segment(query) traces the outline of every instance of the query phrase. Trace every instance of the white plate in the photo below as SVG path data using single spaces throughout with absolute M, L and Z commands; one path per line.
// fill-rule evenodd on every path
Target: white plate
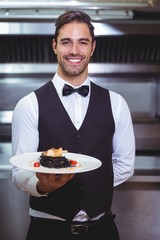
M 85 172 L 89 171 L 94 170 L 100 167 L 102 163 L 101 162 L 101 161 L 96 158 L 89 156 L 80 154 L 72 153 L 69 152 L 63 153 L 63 157 L 64 156 L 70 160 L 75 160 L 77 161 L 77 165 L 75 167 L 61 168 L 60 169 L 54 168 L 49 168 L 41 166 L 39 167 L 34 167 L 34 163 L 38 161 L 39 157 L 41 154 L 41 152 L 34 152 L 32 153 L 27 153 L 16 155 L 10 158 L 10 163 L 15 166 L 26 170 L 30 170 L 35 172 L 50 173 L 60 174 L 73 173 L 78 173 Z

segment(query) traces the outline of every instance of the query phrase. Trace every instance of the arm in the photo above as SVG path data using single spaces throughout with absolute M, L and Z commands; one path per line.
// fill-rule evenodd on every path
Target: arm
M 16 106 L 13 113 L 12 124 L 12 154 L 14 155 L 22 153 L 30 152 L 34 152 L 37 151 L 39 138 L 38 137 L 38 107 L 37 100 L 34 93 L 31 93 L 20 100 Z M 21 169 L 17 168 L 13 168 L 12 175 L 12 179 L 18 189 L 35 196 L 40 196 L 38 192 L 37 193 L 36 185 L 38 181 L 38 180 L 34 172 L 28 171 Z
M 34 93 L 31 93 L 19 101 L 14 111 L 12 122 L 12 149 L 13 155 L 22 153 L 31 152 L 36 152 L 38 148 L 39 139 L 38 135 L 38 107 L 37 100 Z M 13 168 L 12 180 L 16 184 L 17 188 L 29 194 L 34 196 L 39 197 L 43 196 L 43 194 L 53 191 L 58 188 L 62 186 L 74 176 L 71 174 L 57 176 L 53 174 L 41 174 L 39 173 L 35 174 L 34 172 L 21 169 L 17 168 Z
M 112 157 L 113 161 L 114 181 L 114 186 L 116 186 L 120 184 L 125 181 L 132 176 L 134 172 L 135 156 L 135 140 L 132 121 L 130 111 L 126 102 L 120 95 L 112 93 L 111 99 L 112 103 L 112 109 L 114 117 L 115 123 L 115 132 L 113 138 L 113 152 Z M 112 101 L 113 97 L 115 99 Z

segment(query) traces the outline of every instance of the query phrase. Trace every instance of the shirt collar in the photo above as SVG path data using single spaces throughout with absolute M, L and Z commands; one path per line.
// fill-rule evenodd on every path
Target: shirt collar
M 53 78 L 52 81 L 56 89 L 59 96 L 62 96 L 62 91 L 64 84 L 67 84 L 73 87 L 74 87 L 74 86 L 70 84 L 66 81 L 60 77 L 59 77 L 57 73 L 56 73 Z M 83 85 L 88 85 L 90 88 L 90 81 L 88 76 L 87 79 L 79 86 L 77 87 L 79 87 Z

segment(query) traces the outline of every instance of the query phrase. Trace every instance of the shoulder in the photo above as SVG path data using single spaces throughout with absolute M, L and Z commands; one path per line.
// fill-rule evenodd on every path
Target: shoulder
M 19 106 L 25 106 L 33 104 L 36 102 L 36 97 L 35 92 L 33 92 L 29 93 L 28 95 L 26 95 L 19 100 L 16 106 L 16 107 Z
M 111 106 L 114 119 L 116 123 L 117 126 L 118 123 L 121 124 L 124 122 L 127 123 L 127 121 L 131 121 L 131 113 L 127 102 L 123 97 L 123 96 L 113 91 L 109 91 L 111 102 Z
M 117 106 L 117 102 L 119 104 L 126 104 L 126 102 L 124 98 L 118 93 L 110 90 L 105 87 L 104 87 L 93 82 L 91 84 L 92 88 L 95 88 L 100 90 L 100 91 L 105 93 L 105 92 L 109 94 L 111 100 L 111 104 L 114 105 L 116 104 Z
M 34 92 L 32 92 L 30 93 L 19 100 L 15 107 L 14 112 L 15 114 L 15 111 L 18 115 L 18 113 L 22 115 L 22 114 L 33 113 L 33 115 L 36 111 L 37 113 L 38 105 L 36 96 Z
M 54 86 L 52 81 L 49 81 L 47 82 L 39 88 L 35 90 L 35 93 L 37 97 L 40 95 L 45 95 L 49 93 L 51 91 L 52 93 Z
M 128 107 L 128 105 L 126 101 L 122 95 L 116 92 L 109 90 L 109 93 L 111 101 L 111 105 L 116 108 L 119 108 Z
M 30 126 L 37 126 L 38 120 L 38 116 L 39 112 L 38 107 L 37 100 L 34 92 L 33 92 L 29 94 L 20 99 L 15 108 L 13 112 L 12 119 L 12 128 L 14 129 L 18 129 L 17 131 L 19 131 L 19 129 L 27 129 Z
M 113 91 L 109 90 L 109 92 L 111 100 L 113 103 L 117 101 L 120 102 L 126 102 L 126 101 L 121 94 L 118 93 Z

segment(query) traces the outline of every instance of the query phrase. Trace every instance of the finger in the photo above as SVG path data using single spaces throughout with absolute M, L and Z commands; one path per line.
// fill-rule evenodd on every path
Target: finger
M 47 181 L 48 183 L 52 183 L 56 180 L 57 176 L 58 175 L 53 174 L 43 173 L 36 173 L 37 178 L 41 181 L 44 182 L 42 181 Z
M 73 178 L 74 174 L 65 174 L 63 175 L 57 175 L 56 178 L 57 183 L 61 185 L 61 186 L 65 184 Z

